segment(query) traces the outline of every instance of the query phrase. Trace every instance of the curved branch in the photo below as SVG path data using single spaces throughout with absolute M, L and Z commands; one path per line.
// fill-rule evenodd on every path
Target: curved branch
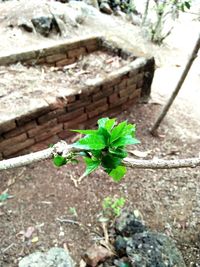
M 60 141 L 51 148 L 32 153 L 14 158 L 9 159 L 0 161 L 0 171 L 24 166 L 50 158 L 55 154 L 59 154 L 65 156 L 70 152 L 74 151 L 78 151 L 75 149 L 68 144 L 64 141 Z M 200 157 L 196 158 L 181 159 L 169 160 L 158 159 L 150 160 L 139 160 L 130 158 L 126 158 L 123 160 L 123 164 L 128 167 L 132 168 L 147 169 L 160 169 L 183 168 L 192 168 L 200 166 Z
M 0 170 L 5 170 L 20 167 L 28 165 L 32 163 L 38 162 L 52 157 L 53 153 L 53 148 L 50 148 L 43 150 L 25 155 L 5 160 L 0 161 Z

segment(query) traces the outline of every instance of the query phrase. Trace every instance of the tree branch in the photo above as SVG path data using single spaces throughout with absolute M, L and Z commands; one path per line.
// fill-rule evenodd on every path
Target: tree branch
M 193 168 L 199 166 L 200 166 L 200 158 L 190 158 L 184 159 L 166 160 L 161 159 L 145 160 L 140 160 L 129 158 L 125 158 L 123 161 L 124 165 L 131 168 L 148 169 L 163 169 L 182 168 Z
M 60 141 L 51 148 L 50 148 L 36 152 L 10 159 L 0 161 L 0 171 L 24 166 L 47 159 L 53 157 L 53 155 L 57 154 L 65 156 L 71 152 L 74 152 L 78 150 L 76 149 L 75 149 L 68 144 L 64 141 Z M 160 169 L 183 168 L 192 168 L 200 166 L 200 157 L 196 158 L 181 159 L 169 160 L 158 159 L 150 160 L 139 160 L 130 158 L 126 158 L 123 160 L 123 164 L 128 167 L 132 168 L 147 169 Z

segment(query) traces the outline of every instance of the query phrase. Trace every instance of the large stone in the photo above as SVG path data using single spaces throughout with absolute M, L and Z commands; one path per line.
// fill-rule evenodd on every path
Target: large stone
M 126 252 L 129 259 L 131 263 L 132 267 L 154 267 L 152 266 L 159 267 L 186 267 L 182 256 L 180 252 L 177 248 L 173 240 L 167 236 L 163 234 L 154 232 L 147 231 L 142 233 L 138 233 L 129 238 L 127 242 Z
M 59 248 L 54 247 L 56 248 L 51 248 L 47 253 L 37 252 L 36 252 L 25 257 L 19 262 L 19 267 L 74 267 L 75 265 L 72 259 L 66 250 Z
M 46 37 L 49 35 L 53 26 L 53 20 L 52 16 L 44 15 L 40 15 L 42 16 L 35 17 L 31 19 L 32 22 L 36 31 L 37 32 Z
M 136 216 L 133 212 L 125 211 L 123 211 L 120 216 L 120 217 L 117 218 L 115 224 L 115 229 L 117 233 L 123 236 L 128 237 L 132 236 L 137 233 L 140 233 L 146 231 L 146 227 L 140 218 Z
M 34 28 L 32 22 L 25 18 L 19 18 L 18 22 L 18 26 L 28 32 L 33 32 Z
M 104 13 L 108 14 L 112 14 L 112 10 L 109 5 L 108 3 L 104 2 L 103 1 L 100 5 L 100 10 Z

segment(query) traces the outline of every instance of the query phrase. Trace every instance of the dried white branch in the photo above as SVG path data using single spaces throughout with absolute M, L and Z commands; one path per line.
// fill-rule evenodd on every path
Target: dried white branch
M 123 161 L 124 165 L 131 168 L 148 169 L 163 169 L 182 168 L 192 168 L 200 166 L 200 158 L 191 158 L 183 159 L 165 160 L 161 159 L 145 160 L 140 160 L 129 158 L 125 158 Z
M 14 158 L 9 159 L 0 161 L 0 170 L 5 170 L 24 166 L 47 159 L 52 157 L 53 155 L 58 154 L 65 156 L 69 153 L 73 151 L 77 151 L 77 150 L 73 148 L 64 141 L 61 141 L 56 144 L 55 144 L 53 148 L 50 148 L 36 152 Z M 123 160 L 123 164 L 130 168 L 149 169 L 160 169 L 183 168 L 192 168 L 200 166 L 200 157 L 195 158 L 180 159 L 170 160 L 156 159 L 150 160 L 141 160 L 130 158 L 126 158 Z

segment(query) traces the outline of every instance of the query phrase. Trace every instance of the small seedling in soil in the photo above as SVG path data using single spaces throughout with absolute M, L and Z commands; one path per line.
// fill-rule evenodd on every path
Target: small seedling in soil
M 103 207 L 103 217 L 110 219 L 114 219 L 119 216 L 120 216 L 123 206 L 124 208 L 125 202 L 125 198 L 121 197 L 119 198 L 115 198 L 108 197 L 104 198 L 102 205 Z
M 78 215 L 75 207 L 70 207 L 69 210 L 70 214 L 75 217 L 78 217 Z

